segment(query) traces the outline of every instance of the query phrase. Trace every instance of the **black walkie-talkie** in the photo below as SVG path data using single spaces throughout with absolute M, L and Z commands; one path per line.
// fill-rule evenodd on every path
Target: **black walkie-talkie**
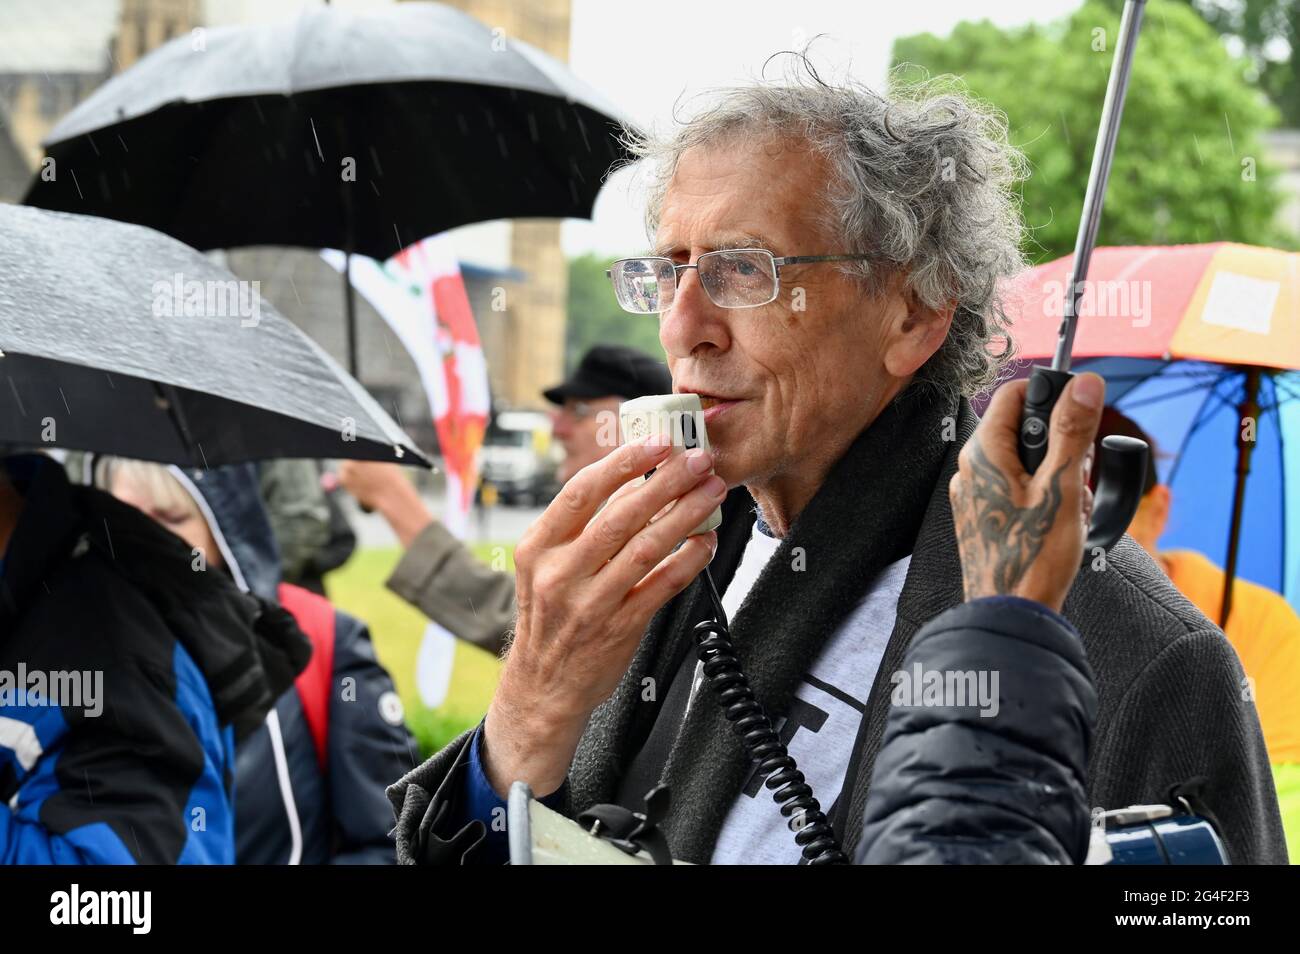
M 1019 458 L 1027 473 L 1035 473 L 1047 456 L 1052 411 L 1072 376 L 1070 371 L 1079 304 L 1083 296 L 1091 255 L 1095 246 L 1108 177 L 1118 132 L 1145 0 L 1126 0 L 1117 48 L 1114 56 L 1077 237 L 1072 269 L 1065 296 L 1064 310 L 1052 366 L 1034 366 L 1027 386 L 1019 434 Z M 1112 435 L 1104 439 L 1092 517 L 1084 554 L 1085 560 L 1099 548 L 1107 551 L 1122 535 L 1135 514 L 1141 498 L 1149 451 L 1145 441 Z

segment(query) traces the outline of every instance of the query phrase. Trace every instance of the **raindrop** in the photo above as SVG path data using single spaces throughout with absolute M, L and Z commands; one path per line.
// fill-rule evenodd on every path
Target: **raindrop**
M 497 139 L 500 152 L 503 158 L 508 158 L 508 148 L 504 134 L 498 132 Z
M 584 145 L 588 153 L 592 153 L 592 148 L 589 139 L 581 114 L 574 108 L 574 117 L 583 140 Z
M 540 142 L 540 137 L 535 114 L 531 109 L 527 117 L 531 140 L 535 143 Z

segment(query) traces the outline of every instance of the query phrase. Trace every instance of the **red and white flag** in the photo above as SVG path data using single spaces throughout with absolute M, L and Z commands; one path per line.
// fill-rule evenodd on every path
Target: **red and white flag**
M 353 287 L 377 310 L 409 352 L 417 368 L 429 402 L 445 465 L 446 497 L 443 521 L 458 538 L 466 535 L 478 478 L 478 456 L 488 421 L 490 402 L 486 363 L 455 251 L 446 235 L 437 235 L 415 243 L 382 264 L 363 256 L 353 255 L 350 276 Z M 442 704 L 449 684 L 455 645 L 454 638 L 437 623 L 429 623 L 417 659 L 417 683 L 424 703 L 432 708 Z M 330 250 L 321 255 L 338 270 L 343 270 L 343 254 Z

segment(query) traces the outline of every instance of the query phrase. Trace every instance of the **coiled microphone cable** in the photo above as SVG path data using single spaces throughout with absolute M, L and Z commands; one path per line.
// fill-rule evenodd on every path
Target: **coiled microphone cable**
M 694 626 L 694 635 L 705 678 L 718 695 L 725 717 L 741 738 L 751 759 L 755 761 L 782 814 L 789 822 L 805 861 L 810 865 L 848 864 L 833 830 L 810 786 L 775 730 L 768 714 L 756 698 L 736 656 L 729 632 L 726 614 L 708 567 L 702 573 L 715 616 Z

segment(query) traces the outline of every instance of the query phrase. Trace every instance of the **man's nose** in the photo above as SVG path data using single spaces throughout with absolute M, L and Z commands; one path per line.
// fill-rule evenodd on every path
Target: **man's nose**
M 672 305 L 660 318 L 660 341 L 667 355 L 677 358 L 689 357 L 702 347 L 724 350 L 730 347 L 729 311 L 714 304 L 705 291 L 699 279 L 698 268 L 681 270 Z

